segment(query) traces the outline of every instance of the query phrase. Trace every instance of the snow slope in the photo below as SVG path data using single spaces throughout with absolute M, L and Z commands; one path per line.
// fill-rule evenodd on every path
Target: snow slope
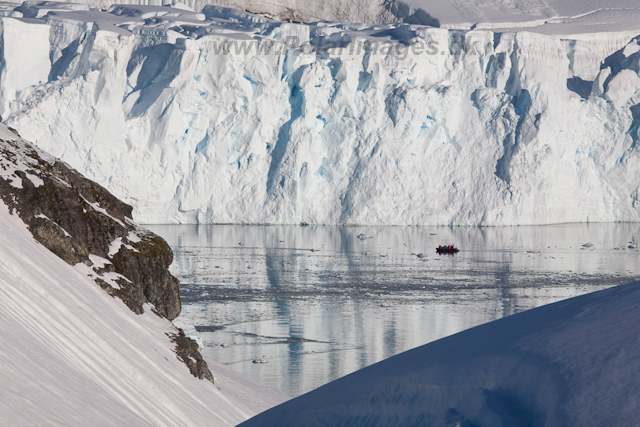
M 226 426 L 233 425 L 276 403 L 279 398 L 250 384 L 225 368 L 211 362 L 210 367 L 216 377 L 216 385 L 194 378 L 184 364 L 177 359 L 166 333 L 176 333 L 170 322 L 146 310 L 144 315 L 137 316 L 119 300 L 109 296 L 84 274 L 84 265 L 70 266 L 36 242 L 18 217 L 9 213 L 7 207 L 0 202 L 0 322 L 2 326 L 0 337 L 0 424 L 15 426 L 63 425 L 68 426 L 200 426 L 205 425 Z
M 613 426 L 636 425 L 640 414 L 640 332 L 637 322 L 640 311 L 640 281 L 534 309 L 492 322 L 406 352 L 351 374 L 265 412 L 242 424 L 246 426 L 384 426 L 416 425 L 427 426 Z
M 639 221 L 640 158 L 638 148 L 639 46 L 628 31 L 557 36 L 527 32 L 459 31 L 404 24 L 370 25 L 319 23 L 304 25 L 276 22 L 244 12 L 209 6 L 199 14 L 181 7 L 115 6 L 107 12 L 70 10 L 68 5 L 20 6 L 36 19 L 2 18 L 3 51 L 0 60 L 0 116 L 46 151 L 53 153 L 134 207 L 135 220 L 145 223 L 256 223 L 508 225 L 571 222 Z M 31 54 L 20 55 L 26 43 Z

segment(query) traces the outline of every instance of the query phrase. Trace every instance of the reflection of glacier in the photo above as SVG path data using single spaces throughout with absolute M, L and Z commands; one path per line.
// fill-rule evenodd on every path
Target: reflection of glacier
M 351 227 L 154 226 L 153 230 L 165 237 L 175 250 L 174 272 L 183 284 L 183 316 L 201 328 L 206 354 L 263 383 L 281 388 L 286 393 L 297 395 L 374 362 L 441 337 L 523 310 L 587 292 L 600 287 L 629 281 L 640 276 L 637 250 L 627 248 L 636 244 L 640 236 L 640 224 L 591 224 L 535 227 L 481 228 Z M 435 245 L 452 242 L 464 250 L 458 257 L 435 256 Z M 266 355 L 269 364 L 252 364 L 252 360 Z M 594 244 L 592 249 L 581 248 L 586 243 Z
M 575 36 L 583 41 L 530 33 L 494 33 L 488 30 L 458 31 L 403 24 L 369 26 L 328 23 L 303 25 L 280 23 L 250 14 L 209 6 L 199 15 L 181 8 L 118 6 L 110 14 L 93 11 L 32 11 L 37 21 L 3 17 L 0 114 L 30 140 L 74 166 L 135 206 L 136 220 L 150 223 L 175 223 L 494 224 L 619 221 L 639 221 L 640 158 L 638 148 L 638 44 L 626 33 Z M 221 43 L 244 41 L 253 49 L 274 45 L 281 54 L 221 53 Z M 386 41 L 401 49 L 369 51 L 363 45 Z M 436 46 L 436 55 L 406 47 L 430 43 Z M 323 39 L 345 47 L 341 50 L 315 48 Z M 286 48 L 290 36 L 301 45 Z M 29 55 L 21 54 L 28 36 Z

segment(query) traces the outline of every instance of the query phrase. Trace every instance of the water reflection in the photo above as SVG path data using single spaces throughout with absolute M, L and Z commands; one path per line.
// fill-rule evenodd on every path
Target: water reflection
M 640 278 L 639 251 L 635 248 L 640 232 L 639 224 L 591 224 L 538 227 L 477 228 L 232 226 L 154 226 L 149 228 L 166 238 L 176 252 L 172 272 L 182 281 L 183 317 L 196 326 L 205 346 L 204 353 L 263 384 L 277 388 L 293 397 L 341 376 L 395 354 L 471 327 L 523 310 Z M 433 249 L 440 244 L 454 244 L 463 250 L 456 256 L 438 256 Z

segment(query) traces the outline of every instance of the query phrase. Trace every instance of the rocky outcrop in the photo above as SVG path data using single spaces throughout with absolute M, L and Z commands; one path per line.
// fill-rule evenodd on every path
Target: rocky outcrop
M 168 268 L 174 257 L 169 246 L 162 238 L 135 224 L 131 218 L 132 207 L 120 201 L 101 186 L 87 179 L 61 161 L 50 156 L 19 137 L 16 132 L 0 125 L 0 197 L 10 210 L 21 218 L 37 241 L 68 263 L 84 271 L 109 294 L 120 299 L 135 313 L 142 314 L 146 304 L 157 314 L 170 320 L 176 318 L 181 311 L 178 280 L 171 275 Z M 179 358 L 185 362 L 195 377 L 214 380 L 198 351 L 198 345 L 178 329 L 173 341 Z
M 150 303 L 160 315 L 172 320 L 180 313 L 179 282 L 169 273 L 168 268 L 173 258 L 172 251 L 163 239 L 135 225 L 131 219 L 132 207 L 120 201 L 99 185 L 85 178 L 62 162 L 46 155 L 36 148 L 22 139 L 0 141 L 0 163 L 4 171 L 0 184 L 0 197 L 26 223 L 35 239 L 71 265 L 82 263 L 94 268 L 97 277 L 107 292 L 120 298 L 136 313 L 143 313 L 143 304 Z M 108 281 L 100 278 L 105 273 L 117 273 L 109 276 L 116 286 L 107 285 Z
M 182 329 L 178 329 L 178 334 L 170 334 L 169 337 L 175 344 L 176 348 L 177 357 L 187 365 L 192 375 L 200 379 L 205 379 L 214 382 L 214 378 L 209 369 L 206 362 L 202 357 L 198 350 L 198 346 L 197 342 L 186 336 Z

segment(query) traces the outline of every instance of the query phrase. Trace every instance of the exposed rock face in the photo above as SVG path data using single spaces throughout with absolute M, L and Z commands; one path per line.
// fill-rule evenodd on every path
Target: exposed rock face
M 121 298 L 135 313 L 143 313 L 143 303 L 151 303 L 159 314 L 171 320 L 180 313 L 179 282 L 169 273 L 168 268 L 173 258 L 172 251 L 163 239 L 135 225 L 131 219 L 132 207 L 118 200 L 102 187 L 85 178 L 62 162 L 47 156 L 23 140 L 0 141 L 0 164 L 6 173 L 0 180 L 0 195 L 6 204 L 18 214 L 38 241 L 68 263 L 74 265 L 81 262 L 98 269 L 100 273 L 114 272 L 118 274 L 113 280 L 119 285 L 119 289 L 104 283 L 103 287 L 111 294 Z M 96 258 L 89 255 L 95 255 L 108 261 L 96 263 Z M 14 174 L 6 174 L 12 168 Z
M 205 379 L 214 382 L 214 378 L 209 369 L 206 362 L 202 357 L 198 350 L 198 345 L 196 342 L 185 335 L 183 330 L 179 329 L 177 334 L 169 335 L 170 339 L 176 344 L 176 351 L 178 358 L 184 362 L 194 376 L 200 379 Z
M 168 268 L 173 259 L 173 254 L 167 243 L 160 237 L 134 224 L 131 218 L 132 207 L 120 201 L 99 185 L 85 178 L 64 163 L 46 154 L 31 144 L 12 134 L 0 124 L 0 197 L 8 207 L 24 221 L 36 240 L 71 265 L 85 264 L 81 267 L 109 294 L 120 299 L 136 314 L 144 313 L 144 304 L 151 304 L 157 314 L 172 321 L 181 311 L 178 280 L 170 274 Z M 197 344 L 178 329 L 178 334 L 172 339 L 176 344 L 176 352 L 196 377 L 214 380 L 199 352 Z

